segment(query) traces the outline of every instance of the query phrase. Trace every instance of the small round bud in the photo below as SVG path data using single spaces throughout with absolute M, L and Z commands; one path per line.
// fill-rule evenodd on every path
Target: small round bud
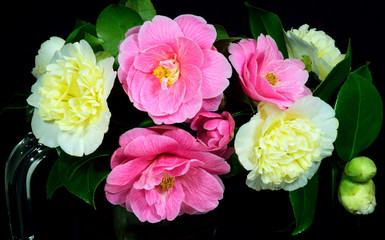
M 373 161 L 369 158 L 361 156 L 362 157 L 356 157 L 346 164 L 344 172 L 352 181 L 359 182 L 365 182 L 371 179 L 375 176 L 376 172 L 377 171 L 376 166 Z
M 375 186 L 373 181 L 371 180 L 362 183 L 358 182 L 354 182 L 347 177 L 343 176 L 339 186 L 338 193 L 339 200 L 346 210 L 353 214 L 360 215 L 366 215 L 372 213 L 374 210 L 376 205 L 375 192 Z

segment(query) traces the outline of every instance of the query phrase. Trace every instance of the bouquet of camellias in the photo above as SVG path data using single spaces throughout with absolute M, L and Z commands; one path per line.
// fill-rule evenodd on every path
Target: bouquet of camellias
M 343 55 L 336 47 L 332 38 L 324 32 L 304 24 L 299 29 L 283 30 L 280 20 L 276 15 L 246 3 L 253 37 L 229 37 L 224 27 L 208 23 L 203 17 L 187 14 L 171 18 L 157 14 L 150 0 L 128 1 L 117 5 L 110 5 L 101 12 L 95 25 L 80 20 L 66 39 L 53 36 L 41 45 L 32 73 L 37 79 L 26 102 L 31 106 L 31 131 L 41 144 L 57 150 L 58 157 L 48 178 L 47 191 L 49 199 L 57 188 L 64 186 L 68 191 L 94 206 L 94 192 L 98 186 L 104 187 L 106 199 L 113 205 L 119 205 L 143 222 L 157 223 L 163 220 L 171 221 L 183 214 L 204 214 L 216 208 L 224 196 L 225 188 L 221 178 L 230 178 L 247 170 L 245 184 L 253 191 L 273 190 L 288 191 L 296 222 L 294 235 L 306 230 L 312 224 L 318 189 L 318 170 L 325 158 L 330 164 L 333 178 L 332 187 L 341 204 L 352 214 L 370 214 L 376 209 L 375 188 L 372 179 L 376 172 L 375 162 L 359 154 L 374 142 L 381 128 L 382 118 L 382 100 L 372 81 L 368 64 L 356 69 L 351 69 L 352 58 L 350 44 Z M 97 165 L 108 160 L 111 166 L 107 169 Z

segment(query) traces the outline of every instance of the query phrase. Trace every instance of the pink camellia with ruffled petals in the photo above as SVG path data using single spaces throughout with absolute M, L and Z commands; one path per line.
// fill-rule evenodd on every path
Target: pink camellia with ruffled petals
M 279 108 L 284 109 L 288 107 L 298 99 L 311 94 L 311 91 L 304 85 L 307 81 L 308 77 L 308 73 L 305 69 L 304 63 L 296 59 L 284 59 L 275 42 L 269 35 L 265 36 L 261 34 L 257 40 L 251 39 L 244 39 L 237 43 L 231 44 L 228 49 L 230 54 L 229 59 L 239 75 L 240 82 L 243 90 L 247 96 L 254 100 L 276 104 Z
M 230 113 L 225 111 L 221 114 L 210 112 L 202 112 L 197 114 L 194 118 L 191 123 L 191 129 L 197 131 L 197 138 L 199 142 L 200 142 L 212 150 L 219 150 L 225 148 L 232 138 L 235 126 L 235 122 Z
M 112 171 L 107 178 L 105 189 L 107 199 L 113 204 L 120 205 L 136 215 L 140 221 L 158 222 L 164 219 L 171 221 L 183 213 L 194 214 L 205 213 L 217 207 L 219 200 L 223 198 L 224 186 L 218 175 L 228 173 L 230 168 L 225 159 L 211 152 L 187 132 L 174 126 L 164 125 L 147 128 L 135 128 L 128 131 L 120 137 L 119 143 L 121 147 L 116 150 L 112 157 L 111 162 Z
M 192 15 L 181 15 L 173 20 L 167 17 L 157 15 L 150 21 L 146 21 L 143 25 L 129 29 L 119 47 L 118 59 L 120 66 L 118 72 L 118 77 L 130 99 L 139 110 L 148 112 L 149 116 L 158 124 L 171 124 L 191 119 L 200 111 L 213 111 L 217 110 L 223 96 L 223 92 L 229 84 L 228 80 L 232 72 L 231 66 L 225 57 L 213 48 L 213 44 L 216 38 L 215 28 L 200 17 Z

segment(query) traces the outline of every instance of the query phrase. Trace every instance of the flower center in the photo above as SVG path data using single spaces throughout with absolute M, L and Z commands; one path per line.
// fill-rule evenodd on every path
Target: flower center
M 275 86 L 277 82 L 279 82 L 282 80 L 278 79 L 278 78 L 274 73 L 270 72 L 271 73 L 268 73 L 264 76 L 271 85 Z
M 265 132 L 259 141 L 259 146 L 254 150 L 259 162 L 259 171 L 264 172 L 264 182 L 271 182 L 275 184 L 279 183 L 282 181 L 289 183 L 293 182 L 312 165 L 313 159 L 317 159 L 320 154 L 317 143 L 319 141 L 321 134 L 321 130 L 314 127 L 308 120 L 303 118 L 287 119 L 282 118 L 276 120 Z
M 76 58 L 65 57 L 57 60 L 55 63 L 47 65 L 47 71 L 42 80 L 42 87 L 39 88 L 39 94 L 41 95 L 39 111 L 40 117 L 46 121 L 52 121 L 56 124 L 63 130 L 70 130 L 75 127 L 80 127 L 83 123 L 85 124 L 99 114 L 101 107 L 101 103 L 104 90 L 104 85 L 103 70 L 86 59 L 80 57 Z
M 167 87 L 171 86 L 178 80 L 180 72 L 179 63 L 174 59 L 168 59 L 170 60 L 160 61 L 160 62 L 153 72 L 153 75 L 159 79 L 161 84 L 162 90 L 163 90 L 167 89 Z
M 175 177 L 172 177 L 166 173 L 165 174 L 162 179 L 161 183 L 157 186 L 158 190 L 159 193 L 163 193 L 170 190 L 176 182 Z

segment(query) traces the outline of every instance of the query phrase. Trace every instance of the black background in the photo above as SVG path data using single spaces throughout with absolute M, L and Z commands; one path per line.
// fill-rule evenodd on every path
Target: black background
M 1 65 L 0 70 L 1 108 L 7 105 L 14 93 L 28 93 L 35 79 L 30 72 L 34 65 L 34 60 L 41 43 L 53 36 L 65 38 L 73 29 L 76 18 L 94 23 L 99 13 L 109 4 L 118 1 L 82 1 L 78 0 L 56 1 L 12 1 L 1 5 L 1 38 L 0 53 Z M 333 1 L 284 1 L 250 1 L 256 6 L 278 14 L 285 29 L 296 28 L 305 23 L 325 32 L 336 40 L 337 47 L 344 53 L 347 47 L 348 39 L 351 38 L 353 62 L 353 70 L 369 61 L 374 83 L 384 100 L 384 47 L 383 22 L 384 8 L 380 1 L 348 1 L 344 3 Z M 259 239 L 267 236 L 271 239 L 290 239 L 293 226 L 288 231 L 280 232 L 294 221 L 287 193 L 283 191 L 273 192 L 269 191 L 257 192 L 247 188 L 244 183 L 245 174 L 234 179 L 224 181 L 226 187 L 225 196 L 216 210 L 208 215 L 215 217 L 217 226 L 215 239 Z M 96 202 L 97 210 L 93 209 L 63 190 L 58 191 L 51 201 L 46 200 L 44 194 L 44 185 L 49 167 L 49 163 L 40 167 L 38 176 L 34 178 L 33 202 L 36 219 L 37 239 L 114 239 L 109 204 L 104 198 L 102 188 L 98 189 Z M 378 173 L 374 180 L 377 191 L 377 206 L 374 213 L 367 216 L 357 217 L 346 213 L 338 202 L 333 203 L 330 198 L 330 167 L 326 161 L 321 166 L 320 190 L 315 221 L 308 230 L 293 239 L 336 239 L 341 238 L 358 239 L 369 236 L 381 236 L 385 225 L 384 187 L 385 179 L 384 134 L 382 130 L 377 142 L 362 154 L 370 157 L 377 163 Z M 210 24 L 219 24 L 225 27 L 230 36 L 244 35 L 251 37 L 249 28 L 247 10 L 242 1 L 197 0 L 193 1 L 165 1 L 153 0 L 157 13 L 173 18 L 181 14 L 190 13 L 204 17 Z M 30 126 L 25 123 L 24 111 L 6 111 L 0 118 L 1 143 L 0 160 L 0 172 L 3 173 L 7 157 L 12 149 L 30 130 Z M 1 221 L 0 239 L 10 239 L 7 223 L 3 178 L 1 177 L 0 215 Z

